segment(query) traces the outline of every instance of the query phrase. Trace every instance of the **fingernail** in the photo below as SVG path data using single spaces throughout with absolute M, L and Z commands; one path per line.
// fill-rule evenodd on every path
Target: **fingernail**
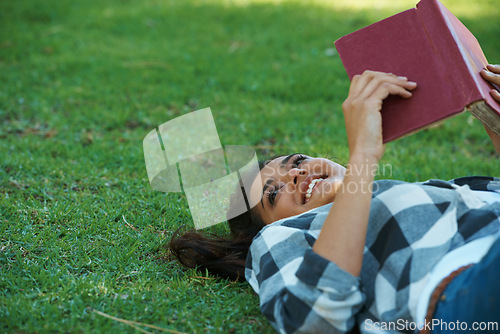
M 402 80 L 407 80 L 407 78 L 403 76 L 399 76 L 398 78 Z

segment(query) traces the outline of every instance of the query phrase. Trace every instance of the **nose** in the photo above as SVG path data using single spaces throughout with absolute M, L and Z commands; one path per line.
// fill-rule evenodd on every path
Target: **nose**
M 293 180 L 294 185 L 298 184 L 298 177 L 301 176 L 308 174 L 306 173 L 308 172 L 304 169 L 295 168 L 291 168 L 288 173 L 288 174 L 290 178 L 292 182 Z

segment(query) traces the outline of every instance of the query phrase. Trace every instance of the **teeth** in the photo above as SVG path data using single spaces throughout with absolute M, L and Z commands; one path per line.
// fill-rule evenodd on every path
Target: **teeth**
M 306 197 L 306 202 L 310 199 L 312 191 L 314 187 L 318 182 L 323 180 L 323 178 L 320 178 L 312 180 L 307 189 L 305 197 Z

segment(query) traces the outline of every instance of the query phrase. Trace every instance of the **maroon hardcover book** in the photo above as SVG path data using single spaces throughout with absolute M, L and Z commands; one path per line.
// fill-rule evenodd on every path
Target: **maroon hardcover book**
M 382 114 L 384 143 L 417 131 L 436 122 L 454 115 L 467 109 L 484 122 L 494 131 L 500 134 L 500 105 L 491 96 L 489 91 L 494 87 L 483 79 L 479 73 L 488 64 L 479 44 L 470 31 L 448 10 L 438 0 L 421 0 L 416 7 L 397 14 L 347 35 L 334 42 L 349 78 L 368 70 L 388 72 L 407 77 L 418 84 L 411 99 L 404 99 L 397 96 L 389 96 L 383 103 Z

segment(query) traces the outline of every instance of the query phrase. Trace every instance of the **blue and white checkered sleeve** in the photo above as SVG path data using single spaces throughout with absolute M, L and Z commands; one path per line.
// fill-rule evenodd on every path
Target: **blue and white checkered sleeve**
M 353 327 L 355 322 L 354 317 L 363 305 L 364 297 L 359 288 L 359 279 L 312 251 L 314 240 L 301 229 L 284 226 L 268 226 L 253 242 L 247 262 L 247 279 L 259 296 L 261 309 L 263 313 L 277 330 L 282 333 L 306 332 L 311 333 L 341 333 L 349 331 Z

